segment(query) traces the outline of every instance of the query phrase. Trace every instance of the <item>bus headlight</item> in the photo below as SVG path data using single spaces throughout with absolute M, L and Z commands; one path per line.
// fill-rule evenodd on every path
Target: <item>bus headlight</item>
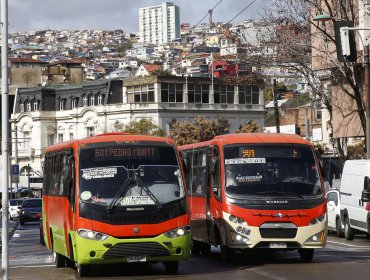
M 320 216 L 315 218 L 310 221 L 310 225 L 313 225 L 324 222 L 326 219 L 326 214 L 324 214 Z
M 184 226 L 182 227 L 176 228 L 164 233 L 165 236 L 169 238 L 181 237 L 182 236 L 189 234 L 191 230 L 191 227 L 189 226 Z
M 229 220 L 230 222 L 239 224 L 243 225 L 247 225 L 247 221 L 246 223 L 245 220 L 241 218 L 237 217 L 233 215 L 229 215 Z
M 85 229 L 79 229 L 78 231 L 78 235 L 83 238 L 93 240 L 101 241 L 105 240 L 110 236 L 99 232 L 98 232 Z

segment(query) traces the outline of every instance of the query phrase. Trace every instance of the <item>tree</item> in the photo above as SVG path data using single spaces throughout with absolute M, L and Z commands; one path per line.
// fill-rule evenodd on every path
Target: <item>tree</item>
M 161 136 L 165 136 L 165 135 L 164 131 L 150 120 L 144 119 L 139 120 L 141 121 L 135 121 L 131 122 L 127 125 L 125 125 L 122 131 L 122 132 L 126 132 L 132 134 L 144 135 Z
M 272 27 L 266 28 L 267 32 L 260 35 L 261 46 L 250 46 L 255 49 L 268 48 L 274 51 L 268 55 L 253 56 L 254 64 L 265 66 L 283 67 L 293 69 L 304 77 L 312 91 L 313 100 L 310 102 L 320 101 L 328 111 L 330 118 L 328 123 L 332 124 L 333 110 L 342 108 L 333 107 L 330 89 L 328 90 L 327 85 L 333 85 L 346 95 L 356 106 L 352 112 L 358 116 L 363 131 L 366 132 L 366 124 L 365 109 L 363 97 L 364 72 L 361 65 L 347 61 L 339 62 L 335 51 L 335 41 L 333 21 L 325 22 L 318 22 L 313 20 L 313 15 L 326 13 L 333 17 L 353 22 L 356 27 L 359 21 L 358 0 L 337 1 L 285 0 L 271 0 L 272 2 L 264 16 L 264 21 L 269 23 Z M 340 156 L 344 157 L 340 139 L 336 138 L 338 149 Z M 319 65 L 320 69 L 313 67 L 313 63 Z
M 182 121 L 174 122 L 171 126 L 170 131 L 170 135 L 173 140 L 179 145 L 189 144 L 213 139 L 215 136 L 225 134 L 229 132 L 229 125 L 228 121 L 221 117 L 219 117 L 215 120 L 208 120 L 203 117 L 196 117 L 194 123 L 187 121 Z
M 236 132 L 237 133 L 250 133 L 261 132 L 261 129 L 258 124 L 257 124 L 253 121 L 247 121 L 242 127 L 242 124 Z

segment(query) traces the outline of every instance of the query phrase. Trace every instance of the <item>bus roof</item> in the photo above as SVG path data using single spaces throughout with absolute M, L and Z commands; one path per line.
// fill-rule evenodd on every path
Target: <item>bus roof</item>
M 101 134 L 94 136 L 81 139 L 77 139 L 56 144 L 48 147 L 46 151 L 49 152 L 70 148 L 84 144 L 96 143 L 101 142 L 116 142 L 114 141 L 123 142 L 142 142 L 140 141 L 149 142 L 160 142 L 167 143 L 174 146 L 174 141 L 168 137 L 151 136 L 145 135 L 133 135 L 125 133 L 120 133 L 114 132 L 112 133 L 107 133 Z
M 300 136 L 295 134 L 273 133 L 239 133 L 237 134 L 228 134 L 216 136 L 214 139 L 208 141 L 191 144 L 180 146 L 180 149 L 186 149 L 198 147 L 211 145 L 217 143 L 222 145 L 242 143 L 275 143 L 298 144 L 311 145 L 311 143 Z

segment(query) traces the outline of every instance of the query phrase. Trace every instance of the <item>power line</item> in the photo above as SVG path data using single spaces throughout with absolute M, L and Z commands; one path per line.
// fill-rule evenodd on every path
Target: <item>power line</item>
M 194 26 L 192 27 L 194 28 L 198 27 L 196 26 L 198 25 L 208 16 L 209 12 L 214 10 L 223 0 L 220 0 L 213 8 L 209 10 L 203 18 Z
M 249 4 L 235 16 L 225 24 L 228 24 L 236 18 L 243 12 L 248 8 L 255 2 L 257 1 L 255 0 L 254 0 Z

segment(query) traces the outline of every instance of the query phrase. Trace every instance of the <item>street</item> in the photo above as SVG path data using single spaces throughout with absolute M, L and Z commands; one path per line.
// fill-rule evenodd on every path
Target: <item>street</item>
M 233 262 L 222 261 L 218 248 L 213 248 L 210 256 L 195 256 L 180 264 L 178 275 L 166 275 L 162 264 L 126 264 L 111 266 L 97 266 L 93 268 L 91 276 L 85 279 L 171 279 L 247 279 L 259 280 L 266 279 L 279 280 L 300 278 L 301 280 L 312 279 L 349 279 L 353 280 L 366 278 L 370 271 L 370 239 L 364 236 L 357 235 L 355 241 L 348 241 L 338 238 L 333 234 L 329 234 L 327 245 L 325 249 L 317 250 L 312 263 L 302 263 L 296 251 L 289 252 L 251 253 L 240 255 Z M 59 269 L 55 268 L 52 255 L 46 248 L 39 243 L 39 233 L 38 222 L 26 224 L 18 227 L 10 241 L 9 248 L 9 279 L 77 279 L 77 275 L 74 269 L 67 267 Z

